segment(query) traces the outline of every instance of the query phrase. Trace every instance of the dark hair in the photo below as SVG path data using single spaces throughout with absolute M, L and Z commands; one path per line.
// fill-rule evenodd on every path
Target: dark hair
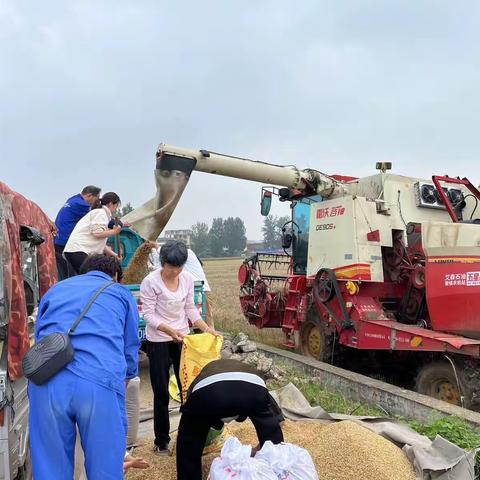
M 161 265 L 163 266 L 166 264 L 177 267 L 182 267 L 187 262 L 188 254 L 187 248 L 185 244 L 181 241 L 171 240 L 166 243 L 161 247 L 159 255 Z
M 80 273 L 83 274 L 87 273 L 91 271 L 99 271 L 104 273 L 108 275 L 114 279 L 116 273 L 117 275 L 117 281 L 120 282 L 122 278 L 123 274 L 120 262 L 116 257 L 110 256 L 103 254 L 95 254 L 87 256 L 80 268 Z
M 116 193 L 112 192 L 108 192 L 101 196 L 101 205 L 106 205 L 110 203 L 116 204 L 120 204 L 121 202 L 120 198 Z
M 101 191 L 101 188 L 91 185 L 87 185 L 89 186 L 85 186 L 81 192 L 82 195 L 87 195 L 89 194 L 95 196 L 99 196 Z

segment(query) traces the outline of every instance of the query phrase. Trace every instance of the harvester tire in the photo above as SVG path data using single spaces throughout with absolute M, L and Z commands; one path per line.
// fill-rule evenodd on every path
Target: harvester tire
M 332 345 L 331 335 L 328 334 L 324 325 L 318 317 L 316 312 L 313 308 L 308 314 L 300 330 L 300 348 L 301 354 L 323 362 L 331 363 Z
M 438 361 L 424 364 L 420 369 L 416 379 L 416 390 L 417 392 L 446 402 L 455 405 L 461 406 L 463 397 L 463 406 L 466 408 L 471 408 L 471 392 L 465 381 L 461 367 L 457 364 L 455 370 L 449 361 Z

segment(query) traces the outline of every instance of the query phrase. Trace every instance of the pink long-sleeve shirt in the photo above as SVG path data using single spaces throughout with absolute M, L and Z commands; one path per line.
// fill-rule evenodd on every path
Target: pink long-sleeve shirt
M 161 268 L 152 272 L 144 278 L 141 284 L 140 290 L 143 314 L 147 324 L 146 329 L 146 339 L 153 342 L 161 342 L 172 341 L 172 338 L 167 334 L 156 329 L 161 324 L 165 324 L 174 329 L 184 334 L 189 334 L 188 318 L 194 323 L 199 320 L 201 320 L 201 316 L 194 302 L 194 279 L 188 272 L 184 271 L 179 275 L 179 284 L 178 289 L 174 292 L 168 289 L 163 281 L 160 273 Z

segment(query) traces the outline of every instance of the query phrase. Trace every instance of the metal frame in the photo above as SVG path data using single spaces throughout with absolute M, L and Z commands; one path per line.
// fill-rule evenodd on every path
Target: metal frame
M 480 191 L 466 178 L 461 179 L 458 177 L 454 178 L 447 176 L 441 176 L 433 175 L 432 180 L 451 218 L 453 222 L 458 223 L 460 222 L 454 210 L 450 201 L 444 191 L 440 183 L 441 182 L 458 185 L 462 185 L 467 187 L 474 196 L 480 201 Z

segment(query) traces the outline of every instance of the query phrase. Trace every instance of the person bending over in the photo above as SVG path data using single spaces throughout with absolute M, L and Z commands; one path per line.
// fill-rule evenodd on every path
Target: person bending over
M 188 389 L 186 401 L 180 409 L 182 413 L 177 438 L 177 480 L 202 480 L 201 459 L 209 428 L 220 430 L 224 424 L 234 420 L 242 422 L 248 418 L 252 421 L 257 433 L 259 444 L 254 450 L 255 453 L 268 439 L 275 444 L 283 442 L 283 436 L 281 425 L 284 419 L 280 409 L 268 391 L 262 374 L 252 367 L 239 361 L 228 359 L 223 359 L 210 362 L 204 367 Z

